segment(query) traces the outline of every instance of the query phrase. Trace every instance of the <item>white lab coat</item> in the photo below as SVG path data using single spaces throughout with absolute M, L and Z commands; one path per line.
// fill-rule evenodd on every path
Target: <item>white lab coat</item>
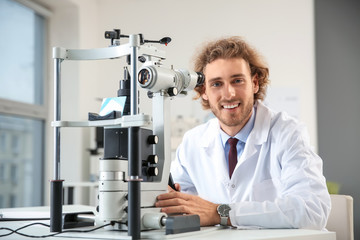
M 214 203 L 226 203 L 231 205 L 230 218 L 232 225 L 240 227 L 247 226 L 256 226 L 266 228 L 299 228 L 324 229 L 330 212 L 331 203 L 322 169 L 322 159 L 311 150 L 306 129 L 295 120 L 284 113 L 275 113 L 258 101 L 255 105 L 257 109 L 254 127 L 247 140 L 243 153 L 239 159 L 231 179 L 229 179 L 228 168 L 226 164 L 225 155 L 219 132 L 220 127 L 217 119 L 210 120 L 206 123 L 196 127 L 185 134 L 176 154 L 176 159 L 172 162 L 171 170 L 174 181 L 180 184 L 182 191 L 198 195 L 203 198 Z

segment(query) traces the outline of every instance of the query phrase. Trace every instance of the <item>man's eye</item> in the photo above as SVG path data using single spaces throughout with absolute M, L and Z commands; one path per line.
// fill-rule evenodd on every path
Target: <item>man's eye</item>
M 234 82 L 237 83 L 241 83 L 245 80 L 241 79 L 235 79 Z
M 217 87 L 221 86 L 221 83 L 217 82 L 215 82 L 210 85 L 213 87 Z

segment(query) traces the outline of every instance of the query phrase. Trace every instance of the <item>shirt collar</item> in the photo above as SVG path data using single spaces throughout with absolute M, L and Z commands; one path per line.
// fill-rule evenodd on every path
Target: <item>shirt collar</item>
M 243 128 L 233 137 L 236 138 L 242 142 L 244 142 L 245 143 L 254 125 L 256 112 L 256 108 L 254 107 L 250 118 Z M 230 136 L 226 133 L 220 128 L 220 134 L 222 142 L 223 147 L 225 148 L 225 145 L 227 141 L 231 136 Z

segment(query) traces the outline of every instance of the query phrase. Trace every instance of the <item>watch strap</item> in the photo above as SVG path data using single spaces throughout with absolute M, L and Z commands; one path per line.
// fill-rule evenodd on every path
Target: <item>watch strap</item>
M 220 220 L 220 225 L 225 226 L 229 225 L 228 224 L 228 218 L 230 217 L 220 217 L 221 221 Z

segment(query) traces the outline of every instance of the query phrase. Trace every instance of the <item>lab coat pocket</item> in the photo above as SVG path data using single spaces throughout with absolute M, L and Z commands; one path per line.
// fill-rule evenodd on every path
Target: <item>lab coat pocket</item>
M 277 197 L 279 188 L 279 180 L 274 178 L 275 179 L 268 179 L 254 185 L 253 188 L 253 200 L 256 201 L 263 201 L 267 200 L 272 201 Z

